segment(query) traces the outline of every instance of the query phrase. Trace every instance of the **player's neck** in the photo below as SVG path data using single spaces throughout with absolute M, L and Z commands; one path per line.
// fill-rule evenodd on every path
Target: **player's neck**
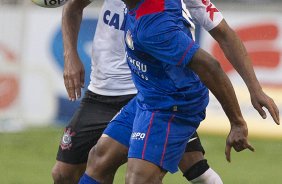
M 128 9 L 132 9 L 136 7 L 136 5 L 142 0 L 123 0 L 126 5 L 128 8 Z

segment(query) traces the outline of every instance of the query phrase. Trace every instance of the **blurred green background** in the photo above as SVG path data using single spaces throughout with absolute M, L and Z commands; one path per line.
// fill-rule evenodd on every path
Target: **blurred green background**
M 29 129 L 18 133 L 0 133 L 0 184 L 48 184 L 52 183 L 51 173 L 51 169 L 55 161 L 58 143 L 62 134 L 63 128 L 48 127 L 44 128 Z M 281 179 L 282 157 L 281 155 L 282 145 L 281 141 L 273 139 L 266 139 L 250 137 L 251 144 L 255 147 L 256 151 L 253 153 L 249 151 L 244 151 L 240 153 L 232 152 L 232 162 L 228 163 L 225 159 L 224 151 L 225 147 L 225 136 L 221 135 L 213 135 L 200 133 L 201 139 L 206 151 L 206 155 L 210 165 L 220 174 L 225 184 L 282 184 Z M 180 172 L 173 175 L 169 174 L 165 177 L 164 184 L 178 184 L 187 183 L 182 176 Z M 124 183 L 125 165 L 119 169 L 114 183 L 119 184 Z

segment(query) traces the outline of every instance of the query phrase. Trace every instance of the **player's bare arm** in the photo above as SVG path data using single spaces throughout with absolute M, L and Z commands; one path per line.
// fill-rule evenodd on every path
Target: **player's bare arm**
M 81 94 L 81 90 L 84 86 L 84 80 L 85 74 L 84 67 L 79 57 L 77 50 L 77 42 L 80 25 L 82 18 L 83 10 L 86 6 L 90 4 L 90 1 L 86 0 L 71 0 L 73 1 L 68 1 L 65 5 L 63 9 L 62 24 L 63 42 L 64 46 L 64 82 L 69 98 L 69 100 L 74 101 L 79 98 L 80 98 Z
M 218 26 L 211 30 L 209 32 L 214 39 L 218 42 L 226 57 L 243 79 L 247 86 L 250 93 L 252 103 L 254 107 L 265 120 L 266 114 L 262 107 L 266 107 L 271 115 L 276 124 L 280 124 L 279 115 L 279 111 L 276 105 L 272 99 L 267 95 L 263 91 L 256 77 L 252 64 L 251 60 L 247 53 L 246 49 L 241 40 L 238 36 L 229 26 L 224 19 L 223 19 Z
M 247 139 L 248 131 L 246 123 L 243 117 L 232 85 L 229 79 L 220 66 L 220 64 L 211 56 L 203 50 L 199 49 L 193 57 L 189 67 L 198 74 L 201 80 L 209 89 L 213 93 L 220 103 L 227 116 L 229 120 L 231 125 L 231 129 L 226 141 L 226 148 L 225 152 L 227 161 L 231 161 L 230 154 L 232 146 L 237 152 L 247 149 L 254 151 L 254 148 L 249 144 Z

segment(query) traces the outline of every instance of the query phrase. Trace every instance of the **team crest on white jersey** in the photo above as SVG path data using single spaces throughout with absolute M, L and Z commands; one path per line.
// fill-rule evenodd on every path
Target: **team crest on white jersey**
M 126 36 L 126 40 L 125 40 L 128 47 L 132 50 L 134 50 L 134 45 L 131 32 L 129 31 L 131 30 L 127 30 Z

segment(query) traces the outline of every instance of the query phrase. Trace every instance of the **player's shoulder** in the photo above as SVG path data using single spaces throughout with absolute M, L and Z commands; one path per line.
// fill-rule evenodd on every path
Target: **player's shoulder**
M 213 3 L 210 1 L 212 0 L 183 0 L 183 2 L 188 6 L 186 7 L 193 8 L 199 8 L 203 7 L 208 6 Z
M 215 5 L 213 4 L 211 0 L 182 0 L 182 3 L 186 5 L 186 7 L 189 11 L 193 11 L 193 14 L 198 13 L 198 14 L 209 13 L 211 14 L 213 12 L 219 12 Z
M 215 27 L 223 20 L 223 16 L 222 14 L 210 0 L 183 0 L 194 22 L 195 23 L 203 27 L 208 31 L 209 31 Z
M 163 34 L 164 32 L 168 32 L 174 28 L 172 27 L 177 27 L 178 25 L 176 17 L 172 15 L 165 12 L 163 12 L 161 13 L 148 15 L 141 18 L 138 23 L 138 36 L 140 39 L 144 39 L 152 37 L 154 35 L 158 34 Z

